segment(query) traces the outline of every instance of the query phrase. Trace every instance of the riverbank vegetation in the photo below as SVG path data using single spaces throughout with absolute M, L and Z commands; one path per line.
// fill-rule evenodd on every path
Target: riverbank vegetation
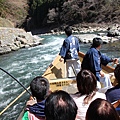
M 16 27 L 20 24 L 22 24 L 24 20 L 25 20 L 28 13 L 28 5 L 27 0 L 0 0 L 0 27 Z
M 50 28 L 55 27 L 60 27 L 63 25 L 69 24 L 72 25 L 80 23 L 80 24 L 95 23 L 96 25 L 99 24 L 104 24 L 104 25 L 109 23 L 110 24 L 118 23 L 119 25 L 120 15 L 120 1 L 118 0 L 16 0 L 0 0 L 0 17 L 7 19 L 13 23 L 15 27 L 21 27 L 25 29 L 26 31 L 30 31 L 33 29 L 43 28 L 47 26 L 48 27 L 49 26 Z

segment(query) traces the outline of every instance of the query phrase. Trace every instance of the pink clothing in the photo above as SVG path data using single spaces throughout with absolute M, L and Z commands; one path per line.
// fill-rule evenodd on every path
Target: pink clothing
M 89 106 L 91 102 L 97 98 L 107 99 L 106 98 L 106 97 L 104 93 L 102 93 L 96 92 L 96 93 L 93 97 L 91 101 L 90 100 L 89 104 L 84 104 L 83 101 L 86 96 L 87 95 L 82 95 L 81 97 L 79 93 L 74 95 L 71 95 L 75 102 L 78 108 L 78 110 L 76 120 L 85 120 L 86 113 Z
M 39 117 L 40 118 L 37 117 L 33 114 L 28 111 L 28 116 L 29 120 L 45 120 L 45 118 Z

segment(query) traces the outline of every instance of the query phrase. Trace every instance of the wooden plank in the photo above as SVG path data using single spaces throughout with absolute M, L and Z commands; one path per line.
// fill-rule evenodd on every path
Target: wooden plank
M 48 67 L 42 76 L 43 76 L 49 80 L 54 79 L 61 78 L 65 78 L 66 76 L 65 69 L 65 65 L 63 61 L 61 62 L 58 60 L 61 58 L 60 55 L 57 55 L 57 56 L 53 61 Z
M 76 82 L 76 78 L 70 78 L 72 79 L 68 78 L 65 78 L 61 79 L 56 79 L 48 81 L 50 82 L 50 90 L 54 91 L 55 90 L 64 90 L 70 93 L 74 93 L 77 92 Z

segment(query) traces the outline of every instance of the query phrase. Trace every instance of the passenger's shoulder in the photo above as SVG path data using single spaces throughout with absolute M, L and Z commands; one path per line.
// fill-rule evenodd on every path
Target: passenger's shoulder
M 115 86 L 111 88 L 106 91 L 106 94 L 111 93 L 113 93 L 120 92 L 120 88 L 117 84 L 117 86 Z
M 96 92 L 96 97 L 99 98 L 106 99 L 106 97 L 105 93 Z

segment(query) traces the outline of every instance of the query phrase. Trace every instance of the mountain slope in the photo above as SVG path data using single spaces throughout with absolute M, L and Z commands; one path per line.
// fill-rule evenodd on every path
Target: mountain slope
M 26 18 L 28 9 L 27 0 L 0 0 L 0 17 L 4 18 L 12 22 L 14 26 L 17 26 L 17 24 L 21 24 L 22 20 L 23 22 L 25 18 Z

